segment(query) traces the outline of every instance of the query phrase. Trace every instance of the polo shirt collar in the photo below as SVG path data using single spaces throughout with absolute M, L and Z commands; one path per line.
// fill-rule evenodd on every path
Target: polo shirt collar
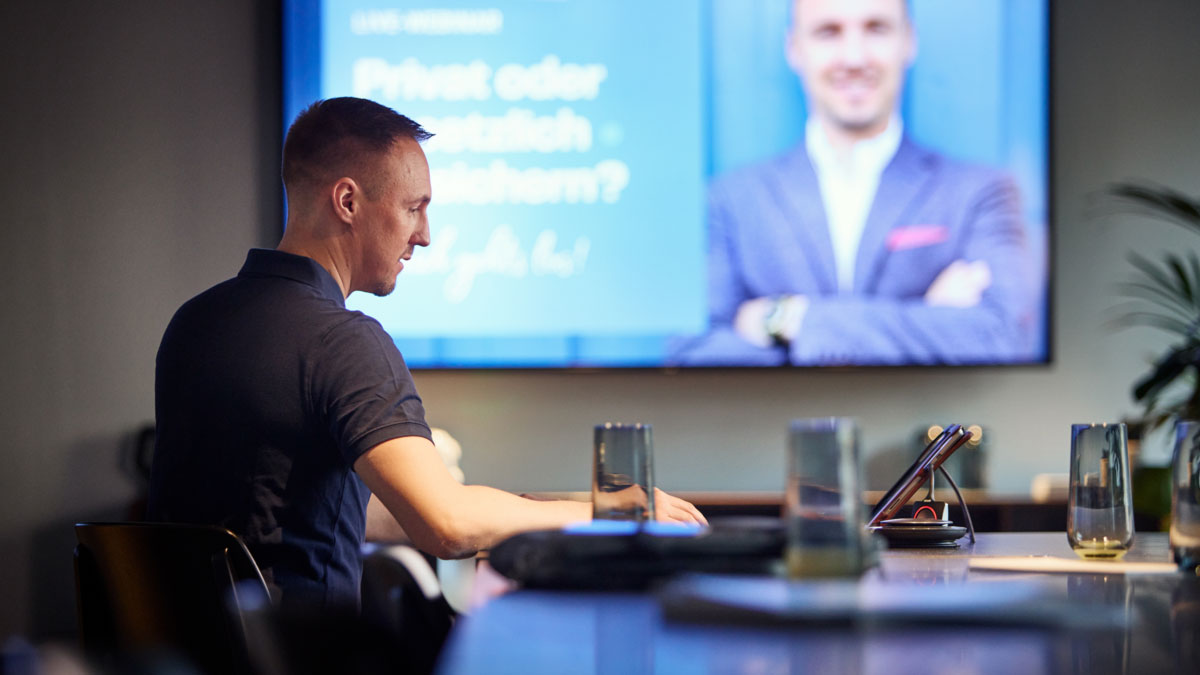
M 316 289 L 321 295 L 335 301 L 344 308 L 345 300 L 339 285 L 329 272 L 314 260 L 310 258 L 276 250 L 255 248 L 249 251 L 245 262 L 238 275 L 240 277 L 276 277 L 289 279 Z

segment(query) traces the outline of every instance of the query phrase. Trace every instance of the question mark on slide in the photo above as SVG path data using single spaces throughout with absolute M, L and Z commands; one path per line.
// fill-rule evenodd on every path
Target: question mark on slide
M 625 163 L 618 160 L 604 160 L 596 165 L 596 172 L 601 189 L 601 197 L 605 203 L 614 203 L 619 200 L 622 192 L 629 184 L 630 174 L 629 168 Z

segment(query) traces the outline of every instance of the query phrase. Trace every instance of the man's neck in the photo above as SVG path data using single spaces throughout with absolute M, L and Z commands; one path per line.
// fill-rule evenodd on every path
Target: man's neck
M 838 160 L 842 162 L 849 161 L 853 149 L 858 144 L 878 137 L 886 131 L 892 119 L 892 115 L 867 127 L 859 128 L 848 128 L 834 123 L 822 117 L 818 117 L 818 125 L 823 134 L 828 145 L 833 151 Z
M 276 248 L 280 251 L 310 258 L 323 267 L 337 282 L 344 298 L 348 296 L 351 282 L 347 257 L 341 246 L 333 245 L 328 241 L 300 235 L 309 230 L 304 226 L 295 226 L 289 221 L 283 237 Z
M 859 130 L 841 128 L 818 117 L 809 118 L 805 133 L 805 144 L 811 158 L 826 170 L 835 169 L 857 173 L 865 170 L 882 171 L 885 165 L 893 156 L 902 140 L 903 124 L 897 115 L 892 114 L 883 124 L 873 125 L 879 129 Z

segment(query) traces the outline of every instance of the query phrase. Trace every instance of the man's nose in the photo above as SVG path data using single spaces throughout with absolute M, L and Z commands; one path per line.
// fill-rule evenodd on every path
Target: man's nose
M 865 64 L 867 51 L 865 37 L 861 31 L 847 31 L 844 35 L 841 47 L 841 57 L 844 64 L 849 67 L 859 67 Z
M 429 224 L 427 218 L 423 218 L 423 221 L 420 227 L 415 231 L 410 241 L 411 245 L 426 247 L 431 243 Z

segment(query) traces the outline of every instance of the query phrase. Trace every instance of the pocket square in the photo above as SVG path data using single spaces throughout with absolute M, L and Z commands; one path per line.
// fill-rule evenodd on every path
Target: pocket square
M 933 245 L 946 241 L 949 236 L 949 227 L 942 225 L 921 224 L 895 227 L 889 233 L 886 240 L 886 246 L 889 251 L 896 251 Z

